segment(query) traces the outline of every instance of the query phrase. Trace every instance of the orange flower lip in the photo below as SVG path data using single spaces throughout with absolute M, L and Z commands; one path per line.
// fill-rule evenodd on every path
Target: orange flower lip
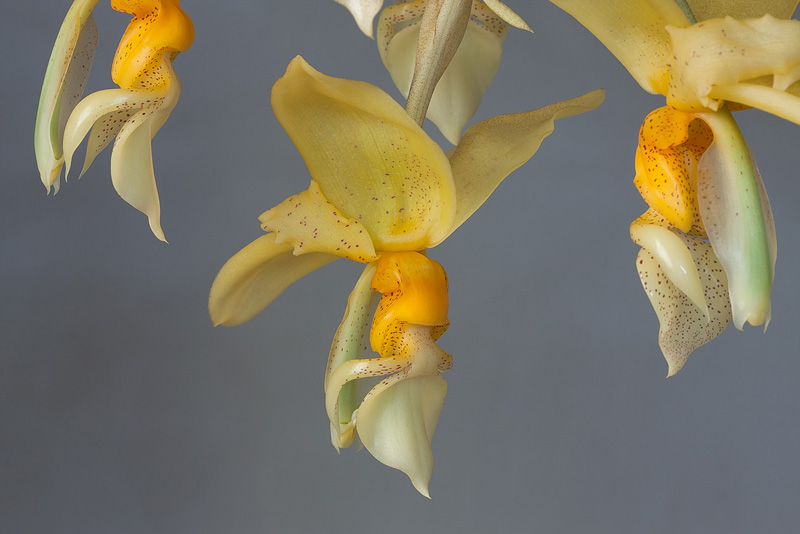
M 134 15 L 125 32 L 117 49 L 112 67 L 112 78 L 121 88 L 136 89 L 148 89 L 165 88 L 177 80 L 171 71 L 170 63 L 179 52 L 187 50 L 192 44 L 194 37 L 194 29 L 191 20 L 180 7 L 179 0 L 111 0 L 111 6 L 116 10 Z

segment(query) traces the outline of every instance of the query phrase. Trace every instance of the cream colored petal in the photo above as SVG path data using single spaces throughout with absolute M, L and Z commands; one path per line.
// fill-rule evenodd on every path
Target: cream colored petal
M 367 359 L 372 353 L 369 336 L 371 317 L 380 295 L 369 287 L 376 268 L 375 262 L 366 265 L 349 297 L 344 315 L 334 337 L 329 354 L 324 383 L 324 389 L 326 394 L 332 371 L 347 361 Z M 352 420 L 352 415 L 360 403 L 364 395 L 359 395 L 356 386 L 359 381 L 350 381 L 340 387 L 331 425 L 332 443 L 337 450 L 341 447 L 347 447 L 351 445 L 355 436 L 355 426 Z
M 96 92 L 89 95 L 79 102 L 71 114 L 65 126 L 63 140 L 65 167 L 68 175 L 73 155 L 82 141 L 98 121 L 103 124 L 108 115 L 112 113 L 117 114 L 127 120 L 138 112 L 146 104 L 151 101 L 157 106 L 162 106 L 166 98 L 166 94 L 162 93 L 154 95 L 146 92 L 121 89 L 111 89 Z M 99 142 L 94 139 L 90 144 L 93 152 Z
M 705 300 L 709 306 L 707 315 L 673 284 L 660 267 L 658 259 L 645 249 L 641 249 L 636 260 L 638 273 L 643 287 L 659 319 L 659 345 L 668 364 L 668 376 L 672 376 L 680 370 L 692 352 L 721 333 L 731 321 L 731 313 L 725 272 L 708 243 L 682 234 L 677 234 L 693 257 L 702 283 Z
M 311 252 L 323 252 L 364 263 L 374 261 L 377 256 L 366 228 L 357 220 L 347 218 L 323 196 L 316 181 L 312 180 L 309 189 L 299 194 L 290 197 L 277 206 L 263 213 L 259 218 L 265 231 L 276 233 L 276 244 L 289 243 L 293 245 L 295 255 Z
M 79 178 L 84 175 L 96 157 L 117 135 L 126 121 L 131 115 L 131 111 L 127 110 L 119 110 L 107 113 L 96 120 L 92 126 L 88 138 L 86 152 L 83 167 L 80 173 Z
M 62 137 L 66 120 L 81 96 L 92 62 L 98 39 L 98 33 L 92 14 L 98 0 L 76 0 L 70 8 L 62 24 L 49 60 L 41 92 L 35 125 L 34 143 L 38 169 L 43 183 L 49 192 L 52 186 L 58 193 L 60 172 L 63 162 Z
M 508 24 L 517 28 L 531 32 L 532 31 L 529 25 L 518 15 L 502 2 L 498 0 L 482 0 L 486 5 Z
M 457 191 L 457 209 L 453 224 L 442 240 L 471 216 L 491 194 L 506 176 L 522 165 L 535 154 L 544 138 L 554 131 L 554 120 L 576 115 L 595 108 L 603 102 L 605 92 L 596 90 L 579 97 L 561 102 L 533 111 L 498 116 L 475 125 L 466 131 L 461 141 L 451 155 L 450 160 Z
M 703 286 L 699 276 L 691 253 L 687 248 L 681 233 L 673 229 L 672 225 L 665 219 L 657 214 L 654 210 L 650 209 L 647 213 L 632 223 L 630 227 L 630 234 L 633 241 L 644 248 L 653 256 L 668 279 L 708 318 L 709 312 L 705 300 Z
M 690 24 L 676 2 L 661 0 L 550 0 L 557 6 L 566 11 L 574 17 L 601 41 L 632 75 L 642 88 L 651 93 L 666 94 L 669 78 L 666 63 L 672 57 L 670 39 L 665 29 L 666 25 L 684 27 Z
M 444 72 L 434 91 L 426 117 L 431 120 L 451 143 L 458 144 L 463 129 L 477 110 L 483 95 L 491 83 L 499 66 L 502 54 L 503 37 L 486 30 L 476 24 L 470 23 L 461 43 L 450 64 Z M 384 61 L 385 65 L 397 87 L 407 97 L 414 71 L 417 39 L 419 34 L 419 24 L 405 28 L 396 34 L 388 46 Z
M 292 255 L 292 246 L 288 244 L 276 245 L 274 233 L 259 237 L 228 260 L 218 273 L 211 287 L 209 298 L 209 312 L 213 324 L 231 326 L 247 322 L 269 305 L 278 295 L 290 285 L 312 271 L 335 260 L 336 256 L 320 253 L 313 253 L 296 256 Z
M 760 85 L 740 83 L 727 85 L 715 85 L 709 94 L 712 99 L 738 103 L 753 107 L 782 118 L 796 124 L 800 124 L 800 98 L 787 92 Z
M 739 19 L 760 17 L 768 13 L 777 18 L 790 18 L 798 4 L 798 0 L 687 0 L 690 7 L 698 22 L 714 18 L 721 18 L 729 16 Z
M 768 324 L 771 316 L 770 297 L 777 251 L 774 222 L 762 181 L 751 155 L 728 111 L 712 114 L 699 114 L 698 117 L 706 122 L 714 132 L 715 140 L 700 160 L 697 171 L 699 208 L 711 244 L 727 274 L 734 325 L 741 330 L 745 322 L 755 325 Z
M 447 390 L 446 381 L 439 374 L 406 378 L 396 375 L 386 380 L 384 388 L 368 397 L 358 410 L 356 424 L 359 437 L 364 445 L 375 458 L 386 465 L 402 471 L 408 475 L 416 489 L 424 496 L 430 497 L 428 488 L 433 468 L 433 456 L 430 444 L 444 401 Z
M 769 15 L 756 19 L 737 20 L 730 17 L 709 20 L 687 28 L 667 27 L 673 43 L 674 59 L 670 59 L 671 67 L 670 89 L 667 98 L 667 104 L 683 111 L 698 111 L 717 110 L 724 103 L 713 95 L 714 87 L 731 85 L 767 75 L 776 75 L 777 86 L 785 88 L 795 82 L 800 75 L 800 21 L 777 19 Z
M 286 73 L 273 87 L 272 102 L 275 114 L 297 147 L 324 196 L 346 216 L 365 225 L 377 250 L 407 250 L 421 249 L 438 240 L 450 225 L 455 211 L 455 191 L 448 161 L 442 151 L 391 97 L 373 85 L 326 76 L 316 71 L 299 56 L 290 63 Z
M 375 17 L 380 10 L 383 4 L 383 0 L 334 0 L 348 9 L 355 20 L 360 30 L 369 37 L 373 39 L 373 21 Z

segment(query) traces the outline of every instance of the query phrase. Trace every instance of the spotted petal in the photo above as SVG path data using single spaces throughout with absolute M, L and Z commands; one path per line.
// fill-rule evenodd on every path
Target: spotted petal
M 439 241 L 450 226 L 455 210 L 455 190 L 448 160 L 442 151 L 391 97 L 372 84 L 335 78 L 319 73 L 298 56 L 290 64 L 285 74 L 273 87 L 272 102 L 275 113 L 305 161 L 322 194 L 348 218 L 357 220 L 366 227 L 377 250 L 412 250 L 425 248 L 431 243 Z
M 683 242 L 694 260 L 700 278 L 707 307 L 707 313 L 696 306 L 670 279 L 663 270 L 659 259 L 647 249 L 642 248 L 636 260 L 638 272 L 643 287 L 659 319 L 659 345 L 668 364 L 668 376 L 672 376 L 680 370 L 692 352 L 721 333 L 731 321 L 731 311 L 728 296 L 726 275 L 710 244 L 676 231 L 675 236 Z

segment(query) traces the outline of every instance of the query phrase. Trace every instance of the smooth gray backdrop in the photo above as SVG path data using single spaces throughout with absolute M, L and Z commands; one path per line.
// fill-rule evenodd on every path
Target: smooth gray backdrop
M 641 120 L 664 99 L 644 93 L 606 50 L 571 18 L 544 1 L 508 0 L 536 32 L 509 31 L 498 75 L 485 97 L 476 119 L 535 108 L 600 87 L 607 89 L 607 102 L 597 111 L 561 121 L 533 160 L 514 173 L 464 227 L 429 254 L 445 266 L 451 285 L 451 328 L 440 341 L 456 363 L 446 375 L 450 389 L 433 443 L 436 462 L 429 501 L 416 493 L 405 475 L 381 465 L 364 451 L 333 451 L 324 410 L 322 384 L 328 346 L 361 267 L 339 260 L 292 287 L 251 323 L 233 328 L 212 328 L 205 309 L 208 289 L 221 264 L 260 233 L 257 215 L 308 185 L 308 171 L 269 108 L 268 92 L 291 58 L 299 53 L 323 73 L 373 82 L 399 98 L 379 60 L 375 43 L 361 34 L 346 10 L 332 1 L 184 0 L 197 29 L 194 46 L 174 63 L 184 88 L 181 100 L 153 145 L 167 246 L 151 236 L 145 217 L 121 201 L 110 184 L 107 149 L 80 182 L 74 175 L 57 196 L 46 196 L 37 174 L 32 138 L 40 84 L 68 0 L 30 0 L 6 5 L 0 18 L 3 192 L 0 219 L 0 533 L 237 533 L 374 532 L 711 533 L 796 532 L 800 521 L 800 393 L 799 210 L 800 127 L 753 110 L 737 114 L 770 193 L 780 239 L 770 330 L 731 328 L 694 354 L 682 372 L 669 380 L 657 343 L 657 321 L 637 278 L 627 225 L 646 208 L 632 184 L 634 151 Z M 102 1 L 95 11 L 102 36 L 88 91 L 110 88 L 110 60 L 128 19 Z

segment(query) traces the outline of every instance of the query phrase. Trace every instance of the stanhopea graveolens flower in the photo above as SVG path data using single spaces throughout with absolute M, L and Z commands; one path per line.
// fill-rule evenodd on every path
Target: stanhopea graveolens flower
M 604 97 L 600 90 L 534 111 L 496 117 L 471 127 L 449 158 L 390 96 L 371 84 L 325 76 L 297 56 L 273 88 L 271 100 L 275 114 L 301 154 L 312 176 L 310 187 L 260 215 L 265 234 L 248 245 L 223 265 L 212 286 L 208 305 L 214 325 L 235 325 L 250 320 L 296 280 L 339 257 L 365 264 L 331 345 L 325 379 L 326 405 L 334 448 L 348 447 L 357 439 L 380 461 L 407 474 L 416 488 L 427 497 L 433 465 L 430 443 L 448 387 L 441 373 L 451 367 L 452 358 L 435 344 L 449 325 L 447 279 L 443 266 L 426 256 L 426 249 L 437 246 L 470 217 L 507 175 L 527 161 L 552 131 L 556 119 L 581 113 L 599 105 Z
M 720 334 L 731 321 L 740 331 L 745 323 L 767 326 L 771 315 L 770 297 L 777 253 L 775 230 L 769 203 L 758 169 L 730 111 L 752 106 L 800 125 L 800 21 L 789 20 L 798 2 L 782 0 L 743 2 L 736 0 L 689 0 L 684 9 L 672 0 L 550 0 L 581 22 L 614 54 L 646 92 L 665 95 L 667 106 L 650 113 L 641 127 L 637 151 L 635 183 L 650 209 L 631 225 L 631 238 L 643 247 L 636 261 L 640 279 L 660 321 L 659 343 L 673 376 L 684 364 L 691 352 Z
M 111 177 L 115 189 L 124 200 L 147 216 L 151 230 L 160 240 L 166 241 L 160 223 L 160 206 L 153 168 L 151 140 L 165 122 L 178 100 L 182 88 L 171 63 L 179 53 L 189 48 L 194 38 L 193 23 L 180 7 L 179 0 L 110 0 L 113 9 L 134 15 L 121 40 L 112 64 L 112 79 L 120 88 L 96 92 L 80 100 L 97 45 L 97 30 L 92 14 L 98 0 L 76 0 L 68 11 L 55 43 L 44 79 L 35 128 L 35 151 L 41 179 L 46 188 L 59 192 L 62 166 L 67 177 L 74 152 L 88 133 L 89 138 L 81 174 L 85 173 L 96 156 L 114 139 L 111 159 Z

